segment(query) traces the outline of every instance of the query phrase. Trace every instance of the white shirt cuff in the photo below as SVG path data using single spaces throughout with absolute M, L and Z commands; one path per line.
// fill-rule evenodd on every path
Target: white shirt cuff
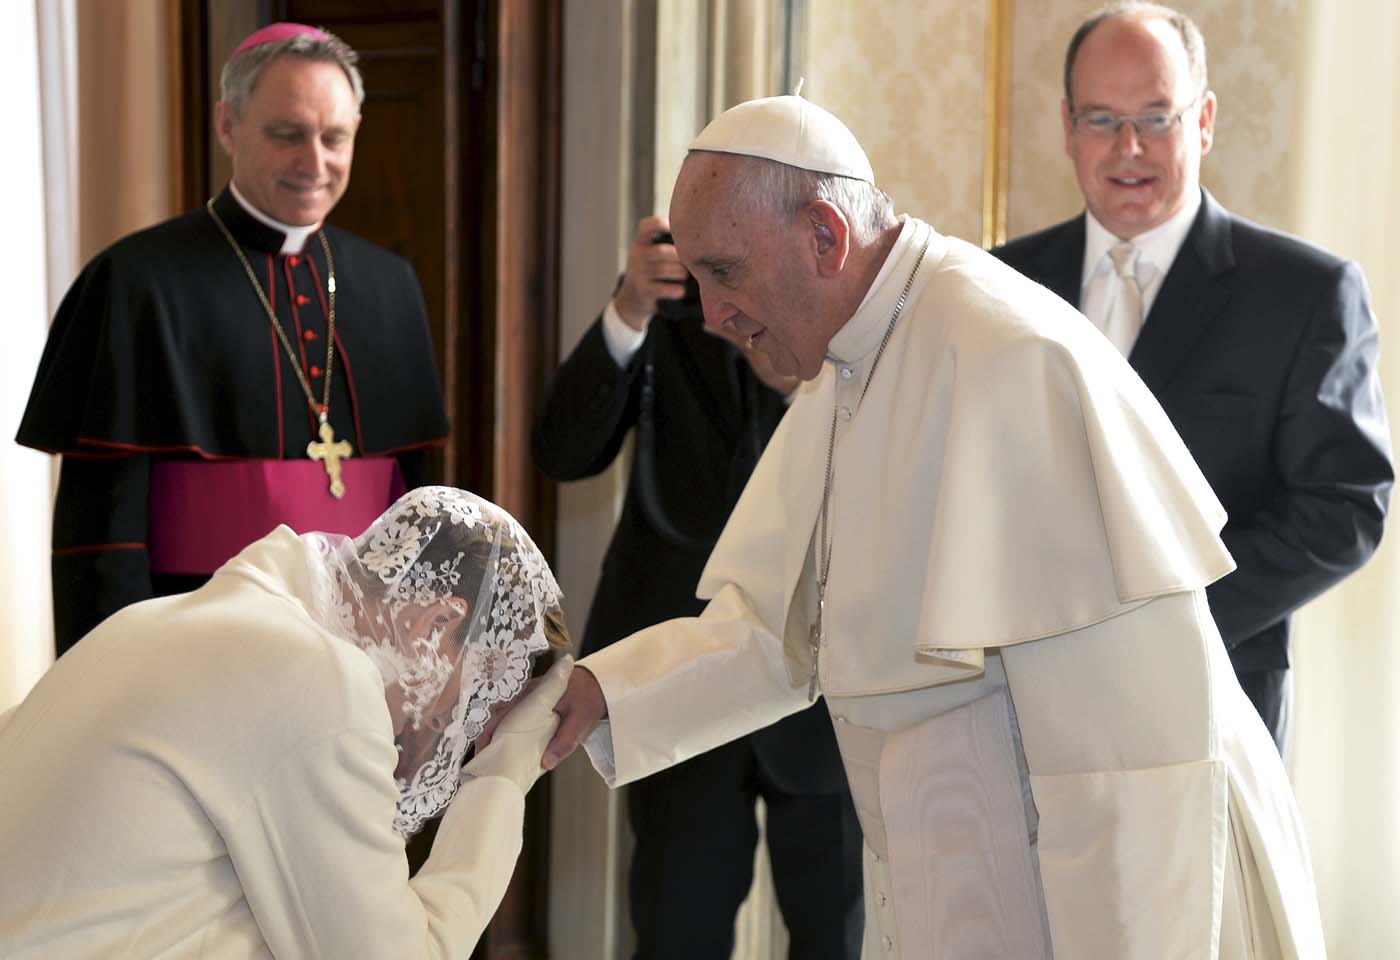
M 616 786 L 616 773 L 613 740 L 611 734 L 610 721 L 604 718 L 584 740 L 582 745 L 595 769 L 610 788 Z
M 646 335 L 646 328 L 637 331 L 622 319 L 611 299 L 604 309 L 602 317 L 602 330 L 604 341 L 610 355 L 620 368 L 625 367 L 641 347 Z

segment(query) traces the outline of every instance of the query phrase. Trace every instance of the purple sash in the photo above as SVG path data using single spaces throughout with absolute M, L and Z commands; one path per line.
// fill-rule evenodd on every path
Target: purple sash
M 342 460 L 342 478 L 347 488 L 343 499 L 336 500 L 328 491 L 328 481 L 322 464 L 308 460 L 164 461 L 153 463 L 150 481 L 148 549 L 152 572 L 178 574 L 210 574 L 249 544 L 285 523 L 298 533 L 318 531 L 357 536 L 406 490 L 397 461 L 388 456 Z

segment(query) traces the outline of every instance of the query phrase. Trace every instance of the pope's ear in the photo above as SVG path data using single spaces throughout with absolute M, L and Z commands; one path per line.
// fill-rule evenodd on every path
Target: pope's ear
M 849 223 L 844 214 L 838 207 L 826 200 L 818 200 L 808 206 L 808 216 L 812 237 L 813 250 L 819 275 L 826 277 L 836 276 L 844 266 L 850 247 L 850 232 Z

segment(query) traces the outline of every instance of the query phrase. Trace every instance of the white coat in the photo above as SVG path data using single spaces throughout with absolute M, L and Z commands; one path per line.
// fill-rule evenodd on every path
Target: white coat
M 501 776 L 466 780 L 448 808 L 425 866 L 409 880 L 403 841 L 392 827 L 399 793 L 393 778 L 397 755 L 380 673 L 364 652 L 318 627 L 309 617 L 305 549 L 291 529 L 281 527 L 244 550 L 195 593 L 139 603 L 113 615 L 60 660 L 0 726 L 0 954 L 11 960 L 110 958 L 413 958 L 466 957 L 504 894 L 521 846 L 524 800 L 519 787 Z

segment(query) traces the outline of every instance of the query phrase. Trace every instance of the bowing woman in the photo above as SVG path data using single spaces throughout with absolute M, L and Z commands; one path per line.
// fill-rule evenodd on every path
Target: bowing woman
M 0 951 L 13 960 L 60 957 L 395 958 L 467 956 L 501 900 L 521 847 L 524 795 L 540 774 L 540 755 L 558 720 L 552 710 L 573 663 L 566 657 L 523 697 L 534 658 L 566 645 L 557 583 L 536 546 L 507 512 L 463 490 L 429 486 L 406 494 L 357 539 L 278 528 L 237 555 L 195 592 L 141 602 L 109 618 L 55 665 L 21 704 L 0 719 Z M 445 810 L 430 856 L 411 880 L 404 855 L 404 840 Z M 467 751 L 489 726 L 494 708 L 520 700 L 464 769 Z

